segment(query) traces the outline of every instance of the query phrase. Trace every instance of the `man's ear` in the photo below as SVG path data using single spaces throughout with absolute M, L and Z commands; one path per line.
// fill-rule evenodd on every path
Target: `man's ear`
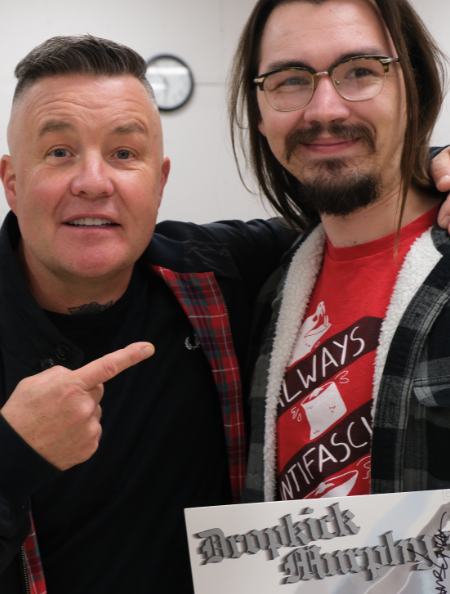
M 160 205 L 162 200 L 164 188 L 167 182 L 167 181 L 169 174 L 171 165 L 170 160 L 168 157 L 164 157 L 161 169 L 161 174 L 159 192 L 159 199 L 158 208 Z
M 3 155 L 0 162 L 0 177 L 2 181 L 5 193 L 6 198 L 9 206 L 14 213 L 17 214 L 16 180 L 15 173 L 10 155 Z

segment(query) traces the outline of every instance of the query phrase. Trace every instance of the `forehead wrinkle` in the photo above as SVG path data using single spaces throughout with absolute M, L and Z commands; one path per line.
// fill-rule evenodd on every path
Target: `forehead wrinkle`
M 127 79 L 120 77 L 100 81 L 87 77 L 50 77 L 38 82 L 13 104 L 7 134 L 11 156 L 24 157 L 23 144 L 32 133 L 37 140 L 49 121 L 73 124 L 70 132 L 96 121 L 102 130 L 110 135 L 117 129 L 118 136 L 133 133 L 148 138 L 154 134 L 162 149 L 162 133 L 158 110 L 149 97 L 141 83 L 133 78 Z M 57 127 L 51 126 L 54 132 Z M 42 136 L 50 132 L 50 128 Z M 63 126 L 58 126 L 61 131 Z

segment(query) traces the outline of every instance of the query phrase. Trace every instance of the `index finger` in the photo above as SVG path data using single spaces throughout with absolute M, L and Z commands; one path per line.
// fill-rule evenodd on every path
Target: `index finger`
M 90 363 L 79 369 L 72 372 L 80 382 L 81 387 L 87 392 L 99 384 L 101 384 L 111 379 L 126 369 L 140 362 L 153 355 L 155 349 L 151 343 L 145 342 L 139 342 L 131 344 L 124 348 L 108 354 Z

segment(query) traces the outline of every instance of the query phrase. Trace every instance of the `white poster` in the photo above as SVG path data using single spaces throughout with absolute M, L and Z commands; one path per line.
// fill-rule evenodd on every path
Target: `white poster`
M 426 594 L 450 592 L 450 571 L 447 566 L 450 553 L 450 490 L 303 500 L 186 509 L 185 513 L 195 594 Z

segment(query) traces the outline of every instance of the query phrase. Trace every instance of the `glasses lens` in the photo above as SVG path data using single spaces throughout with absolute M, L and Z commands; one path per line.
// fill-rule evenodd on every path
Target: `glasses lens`
M 272 74 L 265 79 L 264 86 L 264 91 L 269 102 L 276 110 L 285 111 L 299 109 L 308 103 L 313 91 L 313 77 L 308 71 L 296 70 L 292 69 L 290 70 L 283 70 Z
M 385 80 L 385 73 L 383 65 L 377 59 L 359 59 L 346 62 L 339 65 L 334 69 L 333 76 L 333 80 L 336 88 L 343 98 L 353 100 L 363 100 L 372 98 L 379 94 L 383 88 Z

